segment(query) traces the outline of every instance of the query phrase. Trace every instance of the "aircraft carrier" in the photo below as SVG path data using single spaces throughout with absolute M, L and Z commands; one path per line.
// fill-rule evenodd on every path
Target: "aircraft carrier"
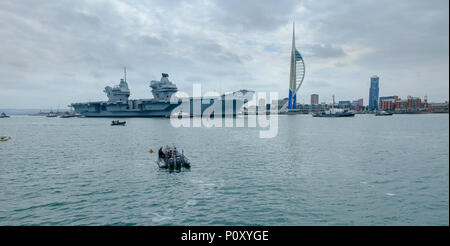
M 68 106 L 73 107 L 74 111 L 87 117 L 169 117 L 176 113 L 181 117 L 190 116 L 188 117 L 202 116 L 206 113 L 210 116 L 216 117 L 219 116 L 235 116 L 241 113 L 241 109 L 244 104 L 252 99 L 255 91 L 241 90 L 228 94 L 224 94 L 218 97 L 182 98 L 176 98 L 171 100 L 172 95 L 178 91 L 177 86 L 169 80 L 169 75 L 163 72 L 160 81 L 151 81 L 150 86 L 153 96 L 151 99 L 129 99 L 130 93 L 126 79 L 126 72 L 123 80 L 121 79 L 119 85 L 112 87 L 106 86 L 104 90 L 108 98 L 108 101 L 101 101 L 77 103 L 73 103 Z

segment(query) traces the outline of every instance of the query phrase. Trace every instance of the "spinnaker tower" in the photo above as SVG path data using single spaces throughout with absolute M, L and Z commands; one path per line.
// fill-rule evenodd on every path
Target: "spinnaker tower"
M 292 111 L 296 111 L 296 105 L 297 93 L 301 86 L 304 80 L 305 74 L 305 64 L 302 56 L 296 48 L 295 43 L 295 23 L 293 23 L 292 49 L 291 50 L 290 70 L 289 87 L 289 95 L 288 102 L 284 105 L 280 111 L 287 111 L 291 110 Z

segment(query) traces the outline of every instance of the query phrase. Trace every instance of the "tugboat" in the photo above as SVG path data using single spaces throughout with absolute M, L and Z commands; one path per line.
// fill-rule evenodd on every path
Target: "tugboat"
M 8 118 L 11 116 L 6 115 L 3 111 L 0 115 L 0 118 Z
M 125 126 L 126 122 L 126 121 L 121 122 L 118 120 L 114 120 L 111 122 L 111 126 L 118 125 L 120 125 Z
M 61 116 L 60 114 L 60 118 L 70 118 L 75 117 L 75 115 L 71 113 L 67 112 L 63 113 Z
M 180 169 L 181 167 L 190 168 L 190 162 L 188 158 L 184 155 L 184 150 L 181 151 L 181 153 L 177 150 L 175 146 L 171 147 L 167 146 L 164 149 L 162 146 L 158 152 L 158 160 L 156 161 L 157 165 L 161 168 L 167 168 L 172 169 L 177 168 L 175 169 Z
M 354 117 L 355 115 L 355 113 L 351 111 L 339 109 L 336 109 L 332 108 L 332 109 L 325 111 L 313 114 L 313 117 Z
M 60 118 L 72 118 L 77 117 L 80 115 L 78 114 L 73 110 L 72 109 L 69 111 L 67 111 L 60 115 Z
M 376 113 L 375 116 L 391 116 L 394 114 L 392 112 L 380 111 Z
M 329 110 L 324 111 L 317 113 L 315 113 L 311 116 L 316 117 L 354 117 L 355 115 L 355 113 L 353 111 L 344 109 L 338 109 L 334 108 L 335 101 L 334 98 L 334 94 L 333 97 L 333 105 L 331 109 Z
M 55 113 L 51 111 L 52 112 L 50 112 L 45 116 L 48 117 L 53 118 L 58 116 L 59 115 Z

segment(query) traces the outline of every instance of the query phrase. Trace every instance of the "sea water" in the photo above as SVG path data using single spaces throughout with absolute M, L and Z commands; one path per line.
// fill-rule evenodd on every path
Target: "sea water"
M 443 114 L 377 116 L 371 115 L 357 115 L 352 118 L 315 118 L 308 115 L 280 115 L 278 119 L 278 133 L 275 138 L 259 139 L 260 128 L 230 128 L 222 127 L 174 128 L 166 118 L 126 118 L 126 126 L 110 126 L 110 118 L 51 118 L 31 116 L 13 116 L 8 119 L 0 119 L 0 135 L 11 136 L 11 140 L 0 143 L 0 225 L 449 225 L 449 114 Z M 156 151 L 161 145 L 174 145 L 183 150 L 192 163 L 192 168 L 173 171 L 158 168 L 155 162 L 158 153 L 148 153 L 149 148 Z

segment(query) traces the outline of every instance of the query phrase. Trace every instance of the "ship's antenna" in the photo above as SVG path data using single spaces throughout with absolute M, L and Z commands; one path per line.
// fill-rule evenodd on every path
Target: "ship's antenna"
M 334 108 L 335 102 L 335 95 L 333 93 L 333 101 L 332 108 Z
M 126 67 L 124 67 L 124 77 L 125 83 L 127 81 L 126 78 Z

